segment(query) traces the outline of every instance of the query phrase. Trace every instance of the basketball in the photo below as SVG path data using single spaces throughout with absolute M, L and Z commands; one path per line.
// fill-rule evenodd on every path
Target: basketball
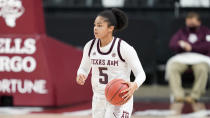
M 109 82 L 106 86 L 105 91 L 106 100 L 110 103 L 114 105 L 119 106 L 124 104 L 128 101 L 125 101 L 122 97 L 128 92 L 122 93 L 120 92 L 128 88 L 128 85 L 123 83 L 124 82 L 126 82 L 122 79 L 113 79 L 113 80 Z

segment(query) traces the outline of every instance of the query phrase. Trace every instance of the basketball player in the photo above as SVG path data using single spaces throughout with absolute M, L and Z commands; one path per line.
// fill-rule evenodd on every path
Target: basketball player
M 79 85 L 84 85 L 86 79 L 92 67 L 92 76 L 91 80 L 93 92 L 94 93 L 92 103 L 92 114 L 93 118 L 130 118 L 132 113 L 133 105 L 133 94 L 136 89 L 144 83 L 146 77 L 143 69 L 136 52 L 133 47 L 124 41 L 119 38 L 113 36 L 113 32 L 121 31 L 127 27 L 128 21 L 126 14 L 122 11 L 118 9 L 114 9 L 110 10 L 106 10 L 99 13 L 95 20 L 94 25 L 94 32 L 95 38 L 87 43 L 84 48 L 82 61 L 78 70 L 76 80 Z M 120 78 L 125 80 L 129 87 L 129 88 L 121 92 L 127 92 L 123 97 L 125 101 L 128 100 L 128 102 L 120 106 L 116 106 L 112 105 L 106 101 L 105 94 L 105 90 L 106 84 L 110 81 L 116 78 Z M 135 81 L 130 83 L 130 77 L 131 69 L 135 76 Z

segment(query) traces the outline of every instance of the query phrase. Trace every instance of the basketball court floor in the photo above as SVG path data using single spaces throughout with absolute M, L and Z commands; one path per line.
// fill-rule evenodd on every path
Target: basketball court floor
M 34 115 L 0 115 L 0 118 L 91 118 L 91 116 L 64 116 L 57 114 L 43 114 L 45 115 L 41 114 L 38 114 Z M 134 118 L 158 118 L 156 117 L 131 117 Z
M 135 95 L 134 100 L 135 98 L 133 113 L 132 118 L 210 118 L 210 103 L 209 94 L 208 94 L 210 91 L 207 91 L 207 95 L 204 96 L 204 100 L 207 110 L 194 113 L 191 107 L 191 105 L 187 104 L 185 104 L 183 110 L 183 114 L 179 116 L 174 116 L 172 111 L 169 110 L 170 103 L 169 96 L 170 92 L 168 87 L 164 86 L 163 87 L 159 86 L 144 86 L 136 92 Z M 60 107 L 53 108 L 49 107 L 45 108 L 39 107 L 0 107 L 0 118 L 91 118 L 91 101 L 86 102 L 79 105 L 72 105 Z
M 79 116 L 73 115 L 57 114 L 50 114 L 44 113 L 46 114 L 32 114 L 16 115 L 0 115 L 0 118 L 91 118 L 91 115 L 82 116 L 78 115 Z M 202 116 L 194 115 L 190 114 L 192 115 L 188 115 L 174 116 L 137 116 L 133 115 L 132 118 L 210 118 L 210 116 Z
M 46 110 L 40 107 L 0 107 L 0 118 L 91 118 L 91 110 L 90 105 L 85 105 L 89 107 L 87 107 L 79 106 L 74 108 L 70 107 L 58 108 L 51 108 L 46 109 Z M 162 107 L 160 104 L 156 104 L 156 108 L 152 105 L 148 103 L 149 106 L 147 106 L 148 108 L 146 108 L 144 103 L 138 103 L 138 105 L 142 105 L 142 107 L 140 106 L 138 107 L 134 106 L 134 114 L 133 112 L 132 118 L 210 118 L 210 114 L 209 105 L 208 106 L 207 104 L 208 108 L 206 111 L 202 111 L 193 113 L 189 108 L 189 105 L 185 107 L 182 115 L 178 116 L 173 115 L 173 112 L 166 108 L 163 108 L 167 105 L 165 104 L 164 103 Z M 148 109 L 149 107 L 152 109 Z

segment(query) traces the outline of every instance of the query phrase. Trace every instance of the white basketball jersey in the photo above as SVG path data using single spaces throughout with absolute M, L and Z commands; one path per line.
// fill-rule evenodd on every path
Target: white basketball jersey
M 117 38 L 114 38 L 112 42 L 111 46 L 108 52 L 102 52 L 100 49 L 100 41 L 101 40 L 97 39 L 92 40 L 92 43 L 89 50 L 89 57 L 91 62 L 92 72 L 92 79 L 91 77 L 92 86 L 94 93 L 94 94 L 103 95 L 104 95 L 105 88 L 107 83 L 116 78 L 125 79 L 123 80 L 130 81 L 130 76 L 131 70 L 128 65 L 123 59 L 120 53 L 120 45 L 121 39 Z

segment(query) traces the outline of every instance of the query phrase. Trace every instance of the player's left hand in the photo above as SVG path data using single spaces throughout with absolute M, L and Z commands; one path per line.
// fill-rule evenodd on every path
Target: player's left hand
M 128 85 L 128 88 L 120 92 L 122 93 L 127 92 L 122 98 L 126 101 L 131 98 L 135 91 L 138 87 L 136 82 L 125 82 L 123 83 Z

